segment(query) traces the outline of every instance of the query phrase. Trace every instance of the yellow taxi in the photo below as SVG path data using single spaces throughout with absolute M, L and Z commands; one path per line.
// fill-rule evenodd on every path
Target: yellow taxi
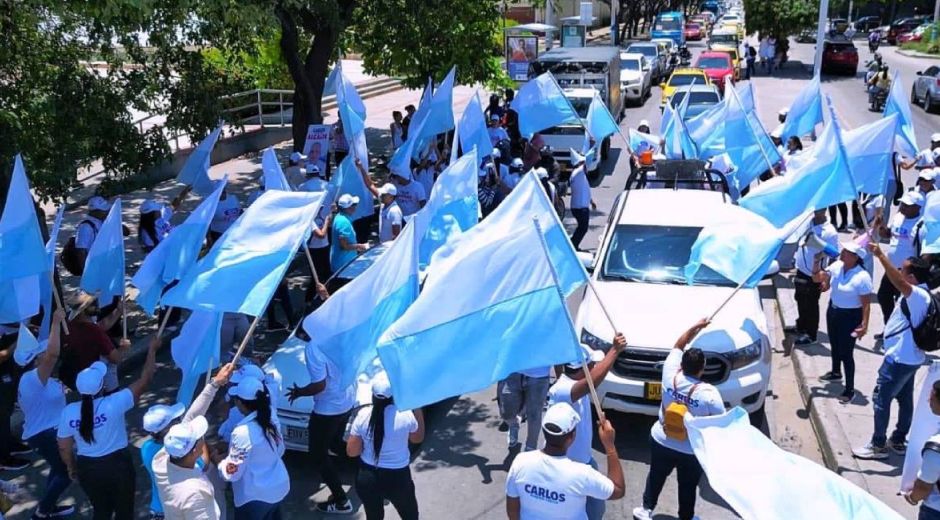
M 722 30 L 733 31 L 737 33 L 739 39 L 743 40 L 746 36 L 745 32 L 745 28 L 743 22 L 737 21 L 732 22 L 728 22 L 724 23 L 721 27 Z
M 688 86 L 693 84 L 698 85 L 711 85 L 711 82 L 703 69 L 695 68 L 677 68 L 672 74 L 667 81 L 661 84 L 661 89 L 662 95 L 660 108 L 663 110 L 675 92 L 679 87 Z
M 734 80 L 738 82 L 741 78 L 741 61 L 742 57 L 741 54 L 737 48 L 719 44 L 712 47 L 711 51 L 716 52 L 722 52 L 727 54 L 730 56 L 732 63 Z

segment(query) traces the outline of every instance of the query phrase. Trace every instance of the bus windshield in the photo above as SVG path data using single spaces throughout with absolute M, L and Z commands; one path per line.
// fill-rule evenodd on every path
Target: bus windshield
M 654 30 L 659 31 L 679 31 L 683 29 L 680 20 L 677 18 L 670 17 L 668 18 L 658 18 L 656 22 Z

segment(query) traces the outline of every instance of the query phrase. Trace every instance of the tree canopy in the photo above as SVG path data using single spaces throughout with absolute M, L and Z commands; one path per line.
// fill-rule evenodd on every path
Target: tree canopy
M 746 15 L 746 28 L 749 33 L 759 33 L 763 35 L 773 35 L 779 38 L 796 34 L 805 29 L 816 28 L 818 15 L 818 0 L 776 0 L 772 1 L 760 0 L 744 0 L 744 8 Z

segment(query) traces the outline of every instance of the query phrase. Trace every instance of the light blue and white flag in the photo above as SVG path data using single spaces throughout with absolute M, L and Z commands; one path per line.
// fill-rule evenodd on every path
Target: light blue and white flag
M 656 152 L 660 149 L 661 141 L 661 137 L 641 132 L 632 128 L 628 129 L 629 143 L 631 151 L 635 151 L 646 145 L 647 145 Z
M 209 177 L 208 173 L 211 163 L 211 154 L 222 132 L 222 126 L 220 125 L 204 139 L 190 154 L 177 176 L 178 181 L 193 187 L 193 191 L 202 196 L 206 196 L 213 191 L 215 182 Z
M 894 137 L 897 131 L 898 114 L 893 114 L 850 131 L 843 131 L 842 137 L 849 163 L 859 192 L 876 195 L 886 193 L 888 182 L 893 180 L 893 167 Z
M 753 84 L 753 82 L 749 81 L 736 87 L 733 87 L 738 95 L 740 102 L 747 112 L 756 112 L 755 94 Z M 726 89 L 728 85 L 726 82 Z
M 341 67 L 336 67 L 336 73 L 334 79 L 339 116 L 342 121 L 344 133 L 348 137 L 357 135 L 365 130 L 366 108 L 357 90 L 351 81 L 344 74 Z
M 163 305 L 218 313 L 231 312 L 257 316 L 263 313 L 298 249 L 309 238 L 312 223 L 324 196 L 324 192 L 302 192 L 266 191 L 233 224 L 213 246 L 207 255 L 197 261 L 163 297 Z
M 817 75 L 801 90 L 791 104 L 782 128 L 781 139 L 785 141 L 792 136 L 800 137 L 813 132 L 817 124 L 823 123 L 823 110 L 819 76 Z
M 933 191 L 928 193 L 923 212 L 924 231 L 925 235 L 921 244 L 921 254 L 936 254 L 940 253 L 940 192 Z
M 883 114 L 887 117 L 894 114 L 898 115 L 896 146 L 900 152 L 910 157 L 914 157 L 918 152 L 917 141 L 909 99 L 902 83 L 899 73 L 895 70 Z
M 514 372 L 580 360 L 581 349 L 555 275 L 538 230 L 523 219 L 494 236 L 479 234 L 459 243 L 448 257 L 434 257 L 420 295 L 403 316 L 388 328 L 379 340 L 378 353 L 389 378 L 396 404 L 400 409 L 415 409 L 450 397 L 485 388 Z M 568 248 L 566 262 L 577 262 L 574 251 Z M 587 282 L 586 274 L 578 283 Z
M 349 194 L 359 198 L 359 202 L 354 213 L 351 217 L 351 220 L 355 220 L 373 215 L 375 211 L 374 197 L 369 189 L 365 185 L 361 175 L 354 162 L 355 158 L 353 154 L 350 154 L 339 164 L 330 181 L 331 185 L 335 186 L 335 192 L 337 197 L 345 194 Z
M 739 406 L 722 415 L 706 417 L 687 416 L 685 422 L 693 451 L 716 493 L 744 520 L 756 520 L 778 516 L 777 512 L 785 511 L 786 518 L 811 518 L 839 520 L 902 520 L 902 516 L 874 497 L 838 474 L 803 457 L 783 450 L 759 430 L 751 426 L 746 412 Z
M 263 151 L 262 160 L 262 169 L 263 183 L 265 191 L 271 190 L 292 191 L 291 187 L 287 180 L 272 146 Z
M 51 273 L 55 272 L 55 264 L 56 248 L 58 236 L 64 215 L 65 204 L 61 204 L 58 210 L 48 239 L 45 246 L 49 270 L 49 275 L 41 276 L 39 281 L 40 285 L 40 294 L 41 304 L 43 308 L 43 318 L 39 330 L 38 336 L 40 340 L 44 340 L 48 338 L 50 332 L 52 313 L 54 312 L 53 299 L 53 289 Z
M 336 77 L 341 69 L 341 61 L 339 59 L 331 69 L 324 83 L 322 97 L 324 97 L 336 94 Z
M 424 90 L 418 107 L 411 120 L 408 138 L 403 144 L 396 149 L 389 161 L 388 166 L 389 170 L 405 178 L 411 178 L 412 174 L 411 163 L 413 159 L 421 153 L 422 149 L 419 144 L 422 140 L 425 124 L 428 120 L 431 109 L 433 84 L 430 78 Z
M 220 337 L 223 314 L 198 310 L 192 312 L 183 325 L 179 335 L 174 338 L 171 343 L 171 353 L 174 363 L 183 372 L 176 400 L 187 405 L 191 404 L 195 392 L 198 386 L 200 377 L 210 370 L 219 366 L 220 348 Z
M 782 159 L 779 152 L 760 122 L 756 114 L 748 110 L 740 98 L 736 89 L 728 88 L 729 94 L 725 101 L 725 106 L 721 128 L 723 133 L 723 150 L 728 154 L 735 166 L 735 170 L 729 177 L 729 183 L 733 184 L 736 190 L 740 191 Z
M 511 105 L 518 114 L 520 134 L 527 138 L 531 138 L 536 132 L 565 123 L 573 122 L 577 124 L 581 123 L 580 118 L 550 72 L 547 72 L 523 84 L 519 89 Z
M 40 280 L 44 275 L 39 274 L 0 282 L 0 323 L 15 323 L 29 318 L 38 314 L 40 306 Z
M 125 288 L 125 260 L 124 241 L 121 210 L 121 198 L 116 198 L 92 245 L 88 251 L 80 284 L 82 290 L 92 295 L 97 295 L 99 301 L 108 303 L 115 297 L 123 297 Z
M 453 97 L 453 90 L 455 83 L 456 65 L 448 73 L 433 94 L 430 103 L 428 114 L 419 137 L 426 145 L 433 136 L 449 131 L 454 128 Z M 422 148 L 419 144 L 418 151 Z M 409 139 L 411 134 L 409 130 Z
M 150 315 L 154 314 L 162 294 L 167 285 L 180 278 L 196 262 L 221 195 L 227 185 L 227 178 L 223 178 L 218 184 L 214 192 L 203 200 L 181 225 L 175 227 L 166 238 L 162 241 L 147 255 L 130 282 L 140 290 L 135 302 Z
M 49 271 L 42 235 L 27 177 L 21 156 L 17 154 L 14 160 L 14 168 L 0 222 L 0 276 L 0 281 L 7 281 Z
M 419 266 L 423 269 L 429 264 L 433 253 L 454 236 L 471 228 L 479 221 L 478 175 L 479 165 L 475 148 L 451 164 L 439 175 L 432 188 L 427 204 L 420 211 L 428 214 L 428 226 L 420 241 L 419 252 Z
M 663 133 L 664 149 L 664 153 L 668 159 L 693 159 L 697 157 L 698 153 L 696 147 L 689 134 L 682 119 L 688 105 L 690 96 L 686 94 L 680 102 L 679 107 L 673 108 L 670 103 L 667 103 L 664 111 L 664 119 L 667 119 L 666 113 L 668 113 L 668 122 Z
M 588 131 L 585 136 L 585 141 L 581 151 L 586 152 L 589 148 L 590 139 L 593 138 L 594 142 L 595 155 L 598 155 L 598 150 L 603 140 L 608 137 L 619 131 L 619 126 L 615 119 L 606 106 L 600 98 L 599 94 L 595 92 L 587 113 L 586 124 Z
M 493 148 L 488 133 L 483 109 L 477 91 L 469 100 L 462 115 L 458 125 L 458 131 L 463 155 L 469 153 L 472 149 L 476 148 L 479 161 L 491 154 Z

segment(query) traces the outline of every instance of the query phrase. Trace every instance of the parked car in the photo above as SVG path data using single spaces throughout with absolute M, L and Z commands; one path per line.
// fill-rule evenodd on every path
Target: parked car
M 899 35 L 897 39 L 898 43 L 902 43 L 913 42 L 921 41 L 923 37 L 931 27 L 931 24 L 923 24 L 914 29 L 913 31 Z
M 726 78 L 730 78 L 732 84 L 737 80 L 735 66 L 729 54 L 722 51 L 707 51 L 700 54 L 695 62 L 694 67 L 702 69 L 714 85 L 717 85 L 719 91 L 724 92 Z
M 663 110 L 671 97 L 679 87 L 688 86 L 694 84 L 711 85 L 711 81 L 703 70 L 695 68 L 682 68 L 676 70 L 669 78 L 667 82 L 661 84 L 662 93 L 660 107 Z
M 736 29 L 717 29 L 709 35 L 707 45 L 710 50 L 719 47 L 728 47 L 736 49 L 739 48 L 740 42 Z
M 687 23 L 685 27 L 685 34 L 686 40 L 691 41 L 700 41 L 703 39 L 703 35 L 704 31 L 701 25 L 697 23 Z
M 721 101 L 721 97 L 718 88 L 714 85 L 702 85 L 696 84 L 685 87 L 681 87 L 677 89 L 671 98 L 670 103 L 674 108 L 678 108 L 686 96 L 690 97 L 685 111 L 682 115 L 682 120 L 688 120 L 700 114 Z
M 700 28 L 703 32 L 707 32 L 709 25 L 708 18 L 701 14 L 697 14 L 699 15 L 694 15 L 690 17 L 688 23 L 691 24 L 696 24 L 700 26 Z
M 858 52 L 853 42 L 843 37 L 844 38 L 830 38 L 824 41 L 824 45 L 821 68 L 823 72 L 840 72 L 844 74 L 853 76 L 856 74 L 858 65 Z
M 706 24 L 710 27 L 714 25 L 718 17 L 713 12 L 709 11 L 703 11 L 697 16 L 701 16 L 705 20 Z
M 817 37 L 817 31 L 814 29 L 805 29 L 800 32 L 797 36 L 796 41 L 799 43 L 816 43 Z
M 663 61 L 659 45 L 647 42 L 638 42 L 630 44 L 626 51 L 628 53 L 635 53 L 642 54 L 649 62 L 651 69 L 651 79 L 652 83 L 657 84 L 664 78 L 669 76 L 665 73 L 667 65 Z
M 651 67 L 643 54 L 634 54 L 625 52 L 621 52 L 620 57 L 620 63 L 621 69 L 620 73 L 621 93 L 625 101 L 631 101 L 638 106 L 643 104 L 646 99 L 650 96 L 652 83 L 651 74 Z
M 885 34 L 885 38 L 888 44 L 895 45 L 898 43 L 898 38 L 901 34 L 913 31 L 914 29 L 930 20 L 931 17 L 918 16 L 920 17 L 911 17 L 899 19 L 892 23 Z
M 847 29 L 848 29 L 849 25 L 847 20 L 842 18 L 837 18 L 829 20 L 829 32 L 836 34 L 844 34 Z
M 658 45 L 660 54 L 660 59 L 664 66 L 663 67 L 664 76 L 669 76 L 680 63 L 680 59 L 678 55 L 678 48 L 669 38 L 654 38 L 649 41 Z
M 922 103 L 925 111 L 929 113 L 940 107 L 940 67 L 933 65 L 924 70 L 917 72 L 917 77 L 912 87 L 911 98 L 912 104 L 918 104 Z
M 858 19 L 854 22 L 855 29 L 859 32 L 869 32 L 876 29 L 882 25 L 880 17 L 876 16 L 866 16 Z

